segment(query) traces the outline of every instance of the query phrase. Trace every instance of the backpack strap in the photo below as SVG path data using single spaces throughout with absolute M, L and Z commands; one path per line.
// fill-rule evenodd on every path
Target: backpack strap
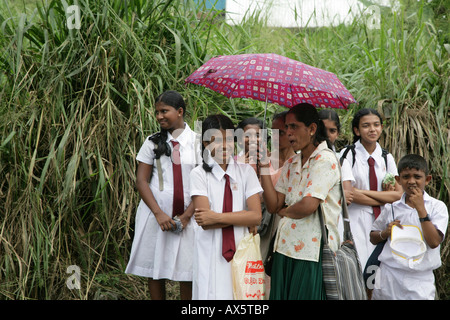
M 386 171 L 388 166 L 387 163 L 387 157 L 388 153 L 389 153 L 386 149 L 382 148 L 382 156 L 384 159 L 386 167 Z
M 353 144 L 351 145 L 347 145 L 343 154 L 339 160 L 342 167 L 343 162 L 347 155 L 349 151 L 352 151 L 352 157 L 353 155 L 352 167 L 354 166 L 355 162 L 355 154 L 356 156 L 355 145 Z M 382 156 L 385 162 L 386 168 L 386 170 L 388 166 L 387 163 L 387 156 L 389 153 L 386 149 L 382 148 Z
M 353 144 L 351 145 L 349 145 L 345 146 L 345 149 L 343 154 L 339 160 L 341 167 L 345 158 L 346 158 L 349 151 L 352 151 L 353 160 L 352 163 L 352 167 L 354 166 L 355 162 L 355 154 L 356 156 L 355 145 Z

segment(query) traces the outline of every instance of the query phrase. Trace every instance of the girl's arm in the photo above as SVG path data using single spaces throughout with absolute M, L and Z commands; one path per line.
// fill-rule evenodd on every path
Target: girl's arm
M 160 208 L 149 186 L 150 178 L 151 180 L 153 166 L 145 163 L 140 162 L 138 165 L 136 184 L 136 186 L 142 199 L 152 212 L 157 220 L 157 221 L 160 226 L 162 231 L 168 231 L 172 229 L 172 226 L 176 226 L 175 222 L 164 212 Z
M 350 181 L 344 181 L 343 184 L 343 188 L 345 193 L 347 204 L 354 203 L 371 206 L 379 206 L 384 204 L 368 196 L 362 192 L 366 190 L 361 190 L 354 188 L 353 187 Z
M 310 215 L 315 212 L 320 204 L 321 200 L 317 198 L 308 196 L 308 197 L 304 196 L 301 200 L 290 206 L 282 209 L 279 213 L 281 216 L 285 216 L 294 219 L 299 219 L 304 218 Z
M 191 204 L 193 204 L 194 212 L 194 217 L 198 225 L 202 227 L 205 230 L 211 229 L 222 228 L 229 225 L 216 223 L 214 224 L 208 224 L 204 221 L 207 219 L 208 214 L 218 214 L 210 209 L 208 197 L 199 195 L 197 196 L 192 196 L 192 200 Z
M 353 188 L 351 182 L 352 181 L 345 180 L 347 181 L 343 181 L 343 187 L 345 195 L 347 205 L 349 205 L 353 202 L 354 196 L 353 197 L 354 193 Z
M 356 203 L 361 205 L 374 206 L 380 206 L 384 204 L 384 203 L 381 202 L 376 200 L 373 198 L 368 196 L 363 193 L 364 190 L 353 188 L 353 203 Z
M 387 203 L 392 203 L 398 200 L 402 197 L 403 191 L 402 187 L 396 182 L 393 191 L 382 191 L 362 190 L 354 189 L 355 193 L 355 202 L 362 204 L 373 205 L 383 205 Z M 378 204 L 367 204 L 370 203 L 375 203 L 371 201 L 374 201 Z M 362 203 L 357 201 L 362 201 Z
M 191 202 L 188 207 L 187 207 L 185 212 L 181 215 L 179 215 L 179 217 L 182 223 L 183 227 L 184 228 L 189 222 L 194 213 L 194 205 L 192 201 Z
M 208 197 L 204 196 L 194 196 L 192 197 L 195 209 L 194 216 L 198 224 L 204 229 L 222 228 L 231 225 L 242 226 L 246 226 L 250 227 L 259 225 L 261 218 L 261 206 L 259 194 L 255 194 L 246 199 L 248 210 L 244 210 L 235 212 L 218 213 L 210 210 Z
M 273 214 L 278 212 L 284 207 L 285 203 L 285 194 L 276 191 L 271 179 L 271 175 L 260 175 L 261 186 L 264 190 L 263 194 L 264 202 L 268 211 Z

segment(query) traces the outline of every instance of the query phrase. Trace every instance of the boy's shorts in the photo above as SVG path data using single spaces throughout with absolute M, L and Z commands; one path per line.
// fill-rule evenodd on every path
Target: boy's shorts
M 374 289 L 372 296 L 372 300 L 435 300 L 435 286 L 434 275 L 432 271 L 406 271 L 402 269 L 398 269 L 392 268 L 382 263 L 376 273 Z

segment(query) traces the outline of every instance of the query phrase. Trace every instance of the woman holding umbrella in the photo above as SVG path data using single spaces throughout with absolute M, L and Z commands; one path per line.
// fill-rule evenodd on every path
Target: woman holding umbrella
M 285 163 L 282 169 L 281 176 L 274 188 L 269 175 L 261 175 L 261 182 L 264 190 L 263 197 L 268 210 L 273 213 L 277 212 L 283 217 L 280 221 L 274 246 L 270 299 L 283 300 L 289 299 L 296 300 L 312 300 L 326 299 L 322 278 L 322 268 L 321 263 L 322 251 L 321 230 L 317 207 L 322 204 L 328 235 L 328 241 L 331 249 L 337 250 L 340 242 L 338 228 L 338 221 L 341 211 L 340 173 L 336 156 L 328 147 L 326 130 L 314 106 L 306 103 L 296 105 L 286 114 L 286 125 L 288 138 L 294 150 L 300 152 Z

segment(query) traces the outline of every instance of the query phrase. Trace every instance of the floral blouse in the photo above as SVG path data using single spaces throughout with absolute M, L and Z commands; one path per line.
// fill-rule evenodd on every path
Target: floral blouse
M 285 194 L 285 203 L 289 206 L 299 201 L 304 197 L 314 197 L 320 199 L 325 216 L 325 222 L 328 232 L 328 240 L 330 247 L 334 252 L 338 249 L 340 242 L 338 228 L 338 220 L 341 216 L 342 209 L 341 204 L 342 193 L 339 185 L 341 181 L 338 161 L 334 153 L 327 146 L 326 142 L 322 142 L 315 150 L 302 167 L 301 162 L 301 153 L 293 156 L 283 166 L 281 175 L 275 188 L 279 192 Z M 275 247 L 276 251 L 292 258 L 319 262 L 321 239 L 321 230 L 319 217 L 317 211 L 305 218 L 295 219 L 284 217 L 280 220 Z

